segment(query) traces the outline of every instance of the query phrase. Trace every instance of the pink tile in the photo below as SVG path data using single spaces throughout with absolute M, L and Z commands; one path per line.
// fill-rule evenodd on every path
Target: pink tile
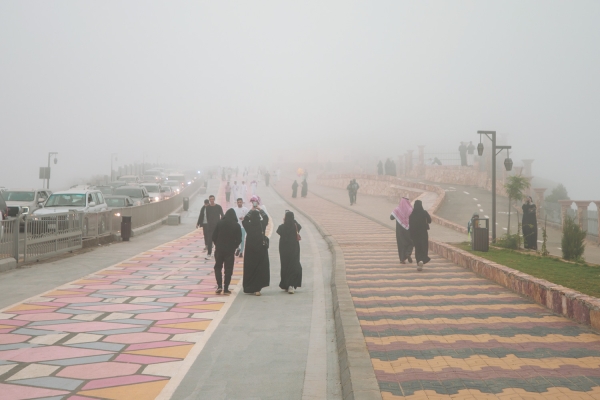
M 76 395 L 75 396 L 71 396 L 67 399 L 70 400 L 98 400 L 95 398 L 88 397 Z
M 126 351 L 130 351 L 147 349 L 151 349 L 167 347 L 171 347 L 181 345 L 188 345 L 191 343 L 187 342 L 167 341 L 161 341 L 157 342 L 153 342 L 137 344 L 133 344 L 127 347 Z
M 34 310 L 16 311 L 10 311 L 11 314 L 25 315 L 26 314 L 47 313 L 53 313 L 57 309 L 61 307 L 55 307 L 57 308 L 47 309 Z
M 164 308 L 159 306 L 146 305 L 140 304 L 141 305 L 133 304 L 115 304 L 103 303 L 104 305 L 85 306 L 81 306 L 73 307 L 75 309 L 85 310 L 92 311 L 115 312 L 127 311 L 138 310 L 148 310 L 160 308 Z
M 161 301 L 173 303 L 189 303 L 202 304 L 206 302 L 199 301 L 198 298 L 190 297 L 170 297 L 166 298 L 161 298 L 156 301 Z
M 51 330 L 69 332 L 82 333 L 96 331 L 111 330 L 122 329 L 126 329 L 134 327 L 135 325 L 118 323 L 98 321 L 94 321 L 90 322 L 80 322 L 69 324 L 46 325 L 42 326 L 36 326 L 36 329 Z
M 95 380 L 89 382 L 84 386 L 82 390 L 87 390 L 110 387 L 126 385 L 160 380 L 164 380 L 164 378 L 155 376 L 143 375 L 131 375 L 127 376 L 112 378 L 107 378 Z M 69 400 L 73 399 L 72 396 Z
M 140 355 L 125 354 L 121 354 L 114 360 L 117 361 L 127 363 L 135 363 L 147 365 L 148 364 L 155 364 L 165 362 L 178 361 L 182 359 L 178 358 L 173 358 L 159 357 Z
M 58 320 L 69 319 L 73 314 L 53 313 L 43 313 L 41 314 L 29 314 L 17 316 L 14 318 L 19 320 L 28 321 L 43 321 Z
M 0 335 L 0 344 L 4 345 L 5 344 L 10 344 L 21 343 L 30 339 L 32 337 L 31 336 L 16 334 L 12 334 L 8 333 L 10 334 L 4 334 Z
M 62 303 L 59 301 L 55 301 L 51 302 L 40 302 L 26 303 L 29 304 L 36 305 L 40 305 L 56 307 L 63 307 L 69 305 L 66 303 Z
M 158 333 L 174 334 L 187 333 L 198 332 L 198 330 L 179 329 L 177 328 L 169 328 L 153 327 L 147 330 L 149 331 L 147 332 Z
M 110 352 L 98 350 L 86 349 L 58 346 L 45 346 L 47 347 L 26 348 L 14 350 L 0 351 L 0 359 L 9 361 L 30 362 L 37 362 L 72 358 L 110 354 Z
M 0 329 L 0 334 L 4 334 L 9 333 L 18 328 L 14 327 L 14 328 L 10 328 Z
M 97 290 L 101 290 L 105 289 L 110 290 L 123 289 L 127 287 L 128 286 L 122 285 L 112 285 L 108 284 L 104 285 L 95 284 L 91 285 L 83 285 L 87 288 Z
M 127 344 L 138 343 L 143 343 L 161 341 L 166 340 L 169 336 L 168 334 L 156 333 L 141 332 L 139 333 L 134 333 L 111 335 L 103 339 L 104 342 L 119 343 Z
M 191 313 L 163 312 L 158 312 L 156 313 L 146 313 L 138 314 L 135 318 L 139 319 L 152 320 L 174 320 L 182 318 L 187 318 Z
M 60 298 L 60 302 L 65 303 L 96 303 L 100 302 L 105 299 L 101 298 L 95 297 L 63 297 L 65 298 Z
M 34 399 L 32 398 L 48 397 L 64 395 L 70 393 L 66 391 L 49 389 L 39 388 L 28 386 L 15 385 L 0 383 L 0 393 L 2 393 L 2 398 L 6 399 L 17 400 Z
M 172 292 L 155 290 L 120 290 L 116 291 L 103 291 L 103 294 L 110 294 L 118 296 L 144 297 L 155 297 L 172 294 Z
M 178 319 L 173 319 L 156 321 L 155 326 L 157 325 L 172 324 L 177 323 L 192 322 L 196 322 L 208 320 L 209 319 L 203 318 L 182 318 Z
M 0 325 L 6 325 L 23 326 L 28 324 L 30 322 L 26 321 L 23 321 L 12 319 L 8 320 L 0 320 Z
M 99 362 L 101 363 L 85 364 L 66 367 L 56 374 L 56 376 L 78 379 L 97 379 L 122 376 L 135 374 L 140 369 L 140 365 L 116 362 Z

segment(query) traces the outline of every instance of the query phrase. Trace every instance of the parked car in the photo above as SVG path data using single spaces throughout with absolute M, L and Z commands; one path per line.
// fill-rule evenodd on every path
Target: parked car
M 102 192 L 105 196 L 107 195 L 111 195 L 113 190 L 113 187 L 109 185 L 96 185 L 98 186 L 94 186 L 94 188 Z
M 109 208 L 109 209 L 130 207 L 134 205 L 134 200 L 129 197 L 130 196 L 120 195 L 106 195 L 105 198 L 107 204 Z
M 170 198 L 175 195 L 175 194 L 170 186 L 161 185 L 161 192 L 163 195 L 163 199 L 166 199 Z
M 123 195 L 128 196 L 134 201 L 134 205 L 137 206 L 150 203 L 150 197 L 145 187 L 141 186 L 122 186 L 114 190 L 114 195 Z
M 149 194 L 151 202 L 155 202 L 164 200 L 164 193 L 161 189 L 163 188 L 160 184 L 152 183 L 142 183 L 141 186 L 145 187 Z
M 112 188 L 114 192 L 114 189 L 119 187 L 127 185 L 127 182 L 121 181 L 114 181 L 109 184 Z
M 128 183 L 139 183 L 140 181 L 139 177 L 135 175 L 122 175 L 124 176 L 119 176 L 117 180 L 120 181 Z
M 141 182 L 152 183 L 158 183 L 162 182 L 162 177 L 157 175 L 143 175 L 142 178 Z
M 167 176 L 167 181 L 175 181 L 179 182 L 181 187 L 183 187 L 185 186 L 187 181 L 186 180 L 184 175 L 182 174 L 176 173 L 172 173 Z
M 14 217 L 27 215 L 42 207 L 42 205 L 52 193 L 51 191 L 44 189 L 8 189 L 2 193 L 8 208 L 8 215 Z
M 173 195 L 175 195 L 181 192 L 182 186 L 180 182 L 178 181 L 168 181 L 170 180 L 163 182 L 163 186 L 166 186 L 171 187 L 172 191 L 173 191 Z
M 101 233 L 105 231 L 108 224 L 106 218 L 91 218 L 86 215 L 88 214 L 101 212 L 109 210 L 103 195 L 99 190 L 88 188 L 82 188 L 78 187 L 64 191 L 60 191 L 52 194 L 44 204 L 42 208 L 35 210 L 31 215 L 43 221 L 45 217 L 51 216 L 53 214 L 62 213 L 70 211 L 76 211 L 84 213 L 82 227 L 83 235 L 86 236 L 89 232 L 93 232 L 97 229 Z M 61 229 L 60 225 L 57 227 L 48 226 L 49 229 Z

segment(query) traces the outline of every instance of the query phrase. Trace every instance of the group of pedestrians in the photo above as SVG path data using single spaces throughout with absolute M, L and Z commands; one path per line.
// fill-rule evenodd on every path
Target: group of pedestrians
M 248 191 L 248 186 L 244 180 L 239 185 L 236 180 L 232 185 L 228 180 L 225 186 L 226 203 L 230 203 L 231 198 L 236 199 L 241 198 L 245 201 Z M 253 194 L 256 194 L 256 185 L 253 189 Z
M 216 293 L 231 294 L 230 285 L 236 256 L 243 258 L 243 292 L 261 296 L 261 290 L 270 285 L 269 238 L 265 235 L 270 218 L 259 196 L 253 195 L 250 200 L 252 207 L 249 211 L 245 206 L 242 198 L 238 198 L 236 206 L 229 209 L 224 214 L 222 207 L 215 203 L 215 196 L 211 195 L 202 208 L 198 219 L 197 228 L 202 228 L 207 252 L 205 259 L 209 260 L 213 258 L 212 254 L 213 244 L 215 245 L 214 258 L 215 262 L 214 269 L 217 286 Z M 300 261 L 300 224 L 295 220 L 293 212 L 286 210 L 283 222 L 276 231 L 280 235 L 279 248 L 281 267 L 281 274 L 280 288 L 292 294 L 301 286 L 302 276 L 302 267 Z
M 413 207 L 408 198 L 402 197 L 398 206 L 392 212 L 390 216 L 390 220 L 396 220 L 396 237 L 400 264 L 413 263 L 412 254 L 414 248 L 414 253 L 417 264 L 417 270 L 421 271 L 424 264 L 426 264 L 431 260 L 428 255 L 428 234 L 429 226 L 432 222 L 431 217 L 428 212 L 424 209 L 421 200 L 416 200 Z
M 302 199 L 307 197 L 308 189 L 308 185 L 306 177 L 302 180 L 301 187 L 301 195 Z M 297 198 L 297 193 L 299 185 L 300 186 L 297 181 L 295 179 L 292 185 L 292 198 Z
M 458 148 L 461 161 L 461 166 L 474 166 L 474 155 L 475 147 L 471 140 L 468 145 L 464 142 L 461 142 L 459 148 Z

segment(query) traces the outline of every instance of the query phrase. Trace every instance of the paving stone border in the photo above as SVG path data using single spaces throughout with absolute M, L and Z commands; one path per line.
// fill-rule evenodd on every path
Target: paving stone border
M 382 396 L 362 331 L 346 279 L 346 268 L 343 253 L 337 242 L 328 231 L 312 218 L 287 200 L 276 188 L 272 187 L 275 192 L 294 209 L 313 224 L 327 243 L 332 254 L 333 263 L 331 284 L 333 309 L 342 394 L 343 400 L 381 400 Z

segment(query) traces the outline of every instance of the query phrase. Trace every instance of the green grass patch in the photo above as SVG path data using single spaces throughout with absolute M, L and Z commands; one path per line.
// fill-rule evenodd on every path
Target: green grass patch
M 588 295 L 600 298 L 600 266 L 586 264 L 584 263 L 571 263 L 552 257 L 543 257 L 536 254 L 506 249 L 490 248 L 488 252 L 471 251 L 470 243 L 465 242 L 455 245 L 459 249 L 465 250 L 475 255 L 542 279 L 546 280 L 553 283 L 564 286 Z

